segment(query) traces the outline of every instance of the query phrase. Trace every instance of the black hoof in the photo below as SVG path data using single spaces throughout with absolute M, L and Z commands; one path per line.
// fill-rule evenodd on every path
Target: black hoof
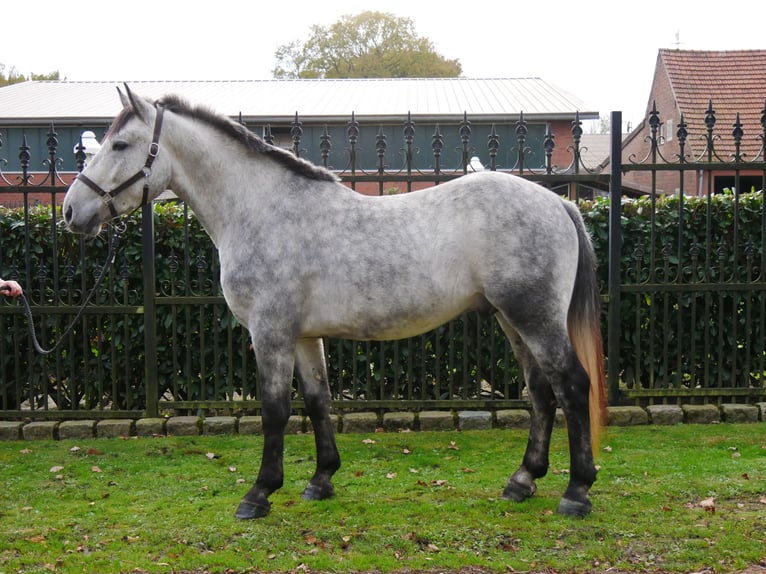
M 562 515 L 578 518 L 582 518 L 588 515 L 592 509 L 592 504 L 587 498 L 585 502 L 580 502 L 565 498 L 562 498 L 559 505 L 557 512 Z
M 536 487 L 534 483 L 530 485 L 520 483 L 513 480 L 509 480 L 503 492 L 503 498 L 517 502 L 522 502 L 531 497 L 536 492 Z
M 239 519 L 246 520 L 265 517 L 269 513 L 271 505 L 269 501 L 264 499 L 263 501 L 253 502 L 243 499 L 240 503 L 234 516 Z
M 316 501 L 328 499 L 333 496 L 334 490 L 331 484 L 324 487 L 309 483 L 303 492 L 301 497 L 303 500 Z

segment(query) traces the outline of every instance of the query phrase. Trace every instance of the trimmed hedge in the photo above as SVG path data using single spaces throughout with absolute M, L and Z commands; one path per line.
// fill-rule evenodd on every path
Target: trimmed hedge
M 763 256 L 764 219 L 762 193 L 754 192 L 738 196 L 728 192 L 707 198 L 670 197 L 646 198 L 622 202 L 621 284 L 640 287 L 621 295 L 620 371 L 623 384 L 629 388 L 654 388 L 709 389 L 717 387 L 762 387 L 764 364 L 764 337 Z M 607 284 L 608 226 L 608 200 L 601 200 L 582 206 L 600 260 L 599 273 L 603 285 Z
M 686 289 L 666 291 L 656 285 L 761 282 L 763 209 L 761 193 L 752 193 L 736 198 L 730 193 L 706 199 L 667 197 L 623 201 L 622 283 L 647 284 L 646 290 L 622 294 L 619 369 L 627 387 L 760 386 L 762 381 L 764 304 L 761 292 Z M 97 306 L 111 305 L 110 313 L 89 313 L 60 351 L 42 359 L 30 349 L 23 316 L 7 312 L 17 302 L 0 300 L 0 410 L 14 410 L 27 400 L 39 409 L 50 399 L 61 409 L 145 409 L 143 316 L 134 310 L 143 303 L 140 216 L 132 215 L 118 257 L 98 296 Z M 208 400 L 259 397 L 256 372 L 248 334 L 236 324 L 219 293 L 217 253 L 191 212 L 175 202 L 154 204 L 155 228 L 159 395 L 182 400 Z M 335 398 L 376 399 L 522 398 L 521 374 L 503 334 L 492 319 L 470 313 L 421 337 L 398 342 L 368 343 L 326 340 L 330 378 Z M 0 273 L 23 282 L 34 306 L 68 307 L 73 314 L 106 255 L 109 233 L 90 241 L 56 229 L 49 208 L 38 206 L 25 211 L 0 208 Z M 599 273 L 604 287 L 607 279 L 608 229 L 608 200 L 580 204 L 600 260 Z M 47 313 L 37 327 L 51 341 L 65 327 L 71 315 Z M 207 297 L 202 304 L 184 297 Z M 732 249 L 736 233 L 738 250 Z

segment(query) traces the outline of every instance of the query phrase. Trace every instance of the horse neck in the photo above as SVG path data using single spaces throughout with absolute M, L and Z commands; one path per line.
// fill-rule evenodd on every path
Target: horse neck
M 173 133 L 167 139 L 170 143 L 164 145 L 174 158 L 174 167 L 169 188 L 189 206 L 215 244 L 220 247 L 229 235 L 237 233 L 236 219 L 245 217 L 251 220 L 258 213 L 264 187 L 272 185 L 277 171 L 271 162 L 254 158 L 238 143 L 201 121 L 176 116 L 172 124 Z

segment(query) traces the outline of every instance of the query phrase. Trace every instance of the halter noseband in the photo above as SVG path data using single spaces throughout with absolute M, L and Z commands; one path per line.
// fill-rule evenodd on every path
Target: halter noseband
M 142 179 L 148 178 L 151 173 L 151 167 L 159 152 L 159 139 L 162 126 L 164 107 L 158 105 L 155 121 L 152 139 L 144 166 L 131 177 L 110 191 L 106 191 L 93 181 L 82 173 L 79 173 L 76 178 L 80 180 L 98 194 L 108 207 L 113 218 L 119 217 L 119 214 L 114 206 L 113 201 L 115 197 L 123 191 Z M 148 204 L 148 199 L 149 187 L 148 182 L 144 182 L 142 201 L 138 207 Z

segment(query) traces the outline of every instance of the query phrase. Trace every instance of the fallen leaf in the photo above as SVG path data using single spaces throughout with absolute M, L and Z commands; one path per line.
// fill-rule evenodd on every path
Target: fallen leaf
M 448 448 L 451 450 L 460 450 L 455 441 L 450 441 L 450 444 Z
M 419 473 L 419 470 L 415 468 L 410 468 L 409 471 L 410 473 L 414 473 L 415 474 Z
M 707 512 L 715 513 L 715 497 L 710 497 L 700 501 L 699 506 L 703 508 Z
M 70 448 L 70 452 L 71 452 L 75 453 L 80 451 L 82 449 L 78 446 L 72 446 L 74 447 Z
M 208 452 L 207 454 L 206 452 L 206 457 L 210 460 L 212 460 L 220 457 L 216 454 L 212 452 Z
M 61 472 L 64 468 L 63 466 L 52 466 L 50 470 L 51 473 L 57 473 Z
M 20 452 L 22 454 L 30 454 L 32 452 L 31 449 L 25 448 L 26 449 L 21 449 Z
M 366 444 L 376 444 L 376 441 L 372 439 L 365 439 L 361 441 L 363 442 L 361 443 Z
M 92 472 L 97 473 L 101 473 L 102 471 L 100 468 L 100 467 L 94 465 L 94 466 L 91 467 Z
M 403 454 L 407 455 L 411 454 L 411 452 L 408 448 L 404 448 L 402 452 L 403 452 Z
M 605 446 L 603 449 L 604 451 L 608 453 L 612 452 L 612 447 L 610 446 Z
M 390 474 L 389 472 L 386 476 L 387 479 L 391 479 L 396 478 L 397 474 L 398 473 L 392 472 Z
M 739 452 L 735 452 L 731 455 L 733 459 L 734 458 L 738 458 L 741 457 L 741 453 Z
M 89 448 L 87 452 L 88 455 L 95 456 L 99 456 L 104 454 L 104 452 L 99 450 L 95 448 Z
M 234 466 L 229 466 L 228 468 L 229 472 L 233 473 L 237 471 L 237 468 Z

